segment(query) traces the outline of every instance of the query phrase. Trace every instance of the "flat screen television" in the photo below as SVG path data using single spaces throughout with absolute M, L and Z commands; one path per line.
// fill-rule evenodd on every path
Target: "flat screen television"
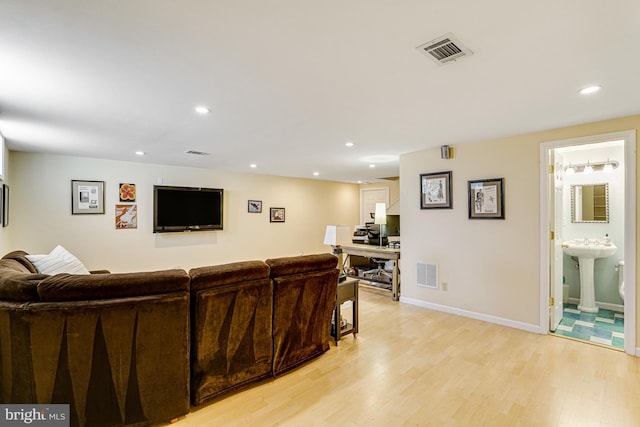
M 154 208 L 153 233 L 219 230 L 223 229 L 223 189 L 192 187 L 162 186 L 155 185 L 154 190 Z

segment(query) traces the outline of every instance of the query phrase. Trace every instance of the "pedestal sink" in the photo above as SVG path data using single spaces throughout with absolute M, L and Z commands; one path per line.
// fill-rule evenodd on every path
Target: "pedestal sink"
M 611 256 L 617 251 L 617 247 L 613 244 L 602 244 L 598 243 L 590 244 L 578 243 L 573 241 L 563 243 L 562 247 L 565 254 L 579 258 L 580 284 L 580 302 L 577 309 L 585 312 L 598 313 L 598 308 L 595 303 L 594 266 L 594 262 L 596 258 L 605 258 Z

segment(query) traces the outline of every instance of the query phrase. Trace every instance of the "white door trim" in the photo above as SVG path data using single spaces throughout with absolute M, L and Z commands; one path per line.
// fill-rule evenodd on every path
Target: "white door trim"
M 389 187 L 367 187 L 369 188 L 364 188 L 360 190 L 360 218 L 361 224 L 359 225 L 364 225 L 365 222 L 373 222 L 373 220 L 366 218 L 367 213 L 364 212 L 364 198 L 365 200 L 364 194 L 367 192 L 380 192 L 380 191 L 384 194 L 383 197 L 386 204 L 387 208 L 389 207 L 389 201 L 390 195 L 389 197 L 390 190 L 389 192 Z M 366 220 L 363 222 L 361 221 Z
M 640 349 L 636 349 L 636 211 L 636 130 L 625 131 L 542 143 L 540 147 L 540 294 L 540 319 L 539 330 L 541 334 L 549 334 L 549 313 L 548 308 L 550 284 L 549 279 L 549 255 L 550 251 L 549 228 L 549 192 L 547 182 L 548 178 L 549 150 L 556 148 L 574 145 L 579 145 L 618 140 L 624 140 L 625 164 L 625 232 L 624 254 L 625 264 L 624 276 L 625 282 L 625 303 L 624 307 L 625 321 L 624 331 L 625 337 L 625 353 L 632 355 L 640 356 Z

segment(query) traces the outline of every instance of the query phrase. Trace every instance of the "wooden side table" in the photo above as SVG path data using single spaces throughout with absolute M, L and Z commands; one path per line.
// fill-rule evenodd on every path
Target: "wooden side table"
M 337 346 L 342 336 L 353 333 L 355 339 L 358 329 L 358 288 L 359 280 L 355 279 L 348 279 L 343 282 L 338 284 L 336 295 L 336 302 L 334 310 L 333 323 L 331 334 L 334 338 L 336 344 Z M 343 327 L 339 326 L 342 318 L 341 313 L 341 305 L 347 301 L 352 301 L 352 322 L 347 324 Z

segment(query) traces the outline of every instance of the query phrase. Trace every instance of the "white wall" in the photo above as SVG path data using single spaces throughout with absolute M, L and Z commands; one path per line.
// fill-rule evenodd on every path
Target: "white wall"
M 456 147 L 454 159 L 440 160 L 440 150 L 436 149 L 401 156 L 401 223 L 402 235 L 402 298 L 428 302 L 481 314 L 500 317 L 527 324 L 537 324 L 539 315 L 538 244 L 538 147 L 534 144 L 522 144 L 507 139 L 499 141 Z M 468 180 L 504 178 L 505 220 L 468 219 Z M 419 174 L 452 170 L 452 197 L 453 209 L 419 209 Z M 447 283 L 448 291 L 430 289 L 416 286 L 416 266 L 418 262 L 439 264 L 439 281 Z
M 431 307 L 532 330 L 540 330 L 540 250 L 539 199 L 540 143 L 640 128 L 640 115 L 566 128 L 456 146 L 454 159 L 440 160 L 439 148 L 401 156 L 400 176 L 402 245 L 402 258 L 401 301 Z M 468 220 L 467 181 L 488 178 L 505 178 L 505 220 Z M 420 210 L 418 201 L 420 173 L 452 171 L 453 189 L 453 209 L 433 210 Z M 417 262 L 436 263 L 439 267 L 439 281 L 448 283 L 448 291 L 425 288 L 416 285 L 416 266 Z
M 32 253 L 47 253 L 59 243 L 79 257 L 89 269 L 105 268 L 115 272 L 150 270 L 178 267 L 185 269 L 228 262 L 325 252 L 331 249 L 322 243 L 326 224 L 347 224 L 353 226 L 357 223 L 359 210 L 359 189 L 357 185 L 315 180 L 294 179 L 252 174 L 232 173 L 212 170 L 17 152 L 12 152 L 10 161 L 12 218 L 9 230 L 10 247 L 4 246 L 5 251 L 19 249 Z M 152 232 L 153 187 L 161 178 L 163 185 L 215 187 L 224 189 L 224 230 L 203 232 L 156 234 Z M 71 215 L 71 179 L 105 181 L 105 215 Z M 115 230 L 115 213 L 119 183 L 132 183 L 137 185 L 138 229 Z M 269 207 L 285 207 L 286 219 L 284 223 L 269 223 Z M 259 214 L 246 212 L 249 199 L 263 201 L 263 212 Z

